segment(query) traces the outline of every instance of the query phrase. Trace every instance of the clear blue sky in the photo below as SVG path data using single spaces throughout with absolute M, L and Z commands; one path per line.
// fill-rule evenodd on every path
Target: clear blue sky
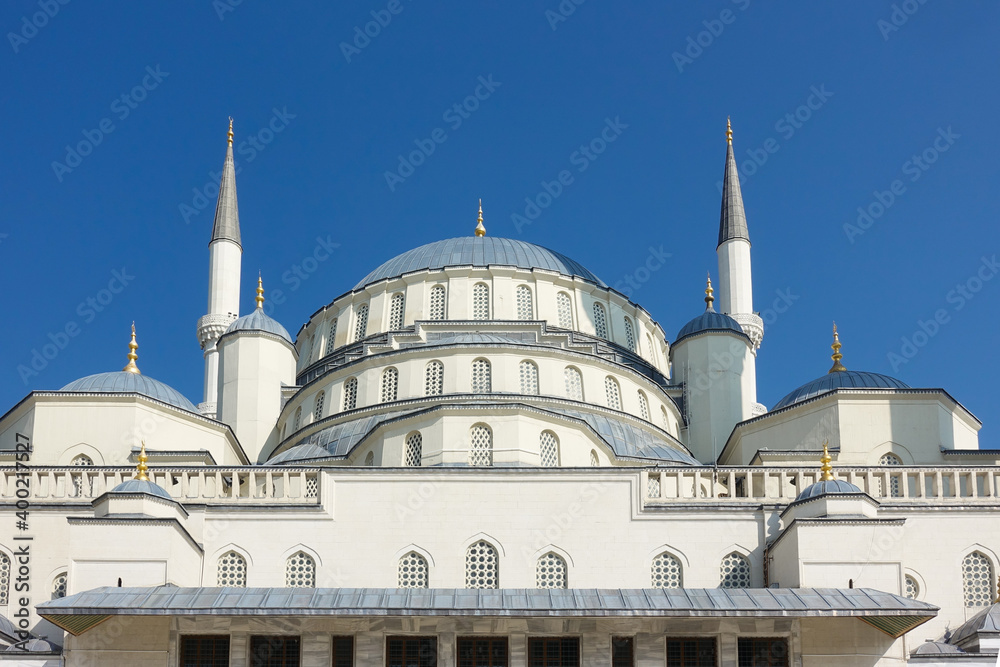
M 1000 279 L 990 262 L 1000 251 L 997 150 L 1000 7 L 994 3 L 901 2 L 777 3 L 749 0 L 694 3 L 564 1 L 434 4 L 410 0 L 333 3 L 241 1 L 140 3 L 112 8 L 81 2 L 10 0 L 0 11 L 0 97 L 4 121 L 0 135 L 0 256 L 7 313 L 0 335 L 3 358 L 0 404 L 4 411 L 33 389 L 55 389 L 80 376 L 123 367 L 130 322 L 137 321 L 141 370 L 200 402 L 203 368 L 194 325 L 206 309 L 207 251 L 215 199 L 205 207 L 194 190 L 212 190 L 224 157 L 227 117 L 234 116 L 237 145 L 259 137 L 236 154 L 243 241 L 243 313 L 251 309 L 257 272 L 286 298 L 272 312 L 293 334 L 309 316 L 383 261 L 423 242 L 473 233 L 477 199 L 482 196 L 489 234 L 523 239 L 562 251 L 614 285 L 643 265 L 652 248 L 672 256 L 632 294 L 663 326 L 669 338 L 701 309 L 705 271 L 714 273 L 726 115 L 733 118 L 737 156 L 747 173 L 743 189 L 753 247 L 755 304 L 769 322 L 758 360 L 759 399 L 767 405 L 828 369 L 831 319 L 840 325 L 847 367 L 892 374 L 917 387 L 943 387 L 985 421 L 982 446 L 1000 447 L 993 416 L 998 406 Z M 517 229 L 511 218 L 565 169 L 574 178 L 532 224 Z M 69 325 L 77 333 L 33 376 L 17 370 Z M 435 135 L 435 151 L 400 182 L 385 175 Z M 296 284 L 294 267 L 313 254 L 319 237 L 340 247 Z M 601 135 L 608 119 L 619 122 L 614 141 L 592 159 L 575 153 Z M 117 270 L 128 283 L 118 294 L 102 293 Z M 387 25 L 367 27 L 374 37 L 355 40 L 373 14 Z M 470 112 L 447 111 L 478 91 Z M 859 206 L 879 215 L 857 227 Z M 85 300 L 112 297 L 97 313 Z M 85 156 L 66 155 L 83 141 Z

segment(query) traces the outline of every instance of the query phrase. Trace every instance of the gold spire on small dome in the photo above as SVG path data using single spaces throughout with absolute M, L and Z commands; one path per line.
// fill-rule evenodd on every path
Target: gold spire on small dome
M 834 477 L 832 473 L 833 469 L 831 465 L 832 458 L 829 453 L 828 446 L 828 441 L 824 441 L 823 446 L 823 454 L 820 460 L 821 462 L 821 481 L 834 481 Z
M 233 142 L 233 135 L 234 137 L 233 128 L 233 118 L 229 117 L 228 141 L 228 144 L 231 146 Z
M 129 348 L 129 352 L 127 356 L 128 360 L 127 365 L 122 370 L 125 372 L 133 373 L 137 375 L 142 374 L 135 363 L 138 357 L 136 351 L 138 347 L 136 340 L 135 326 L 133 321 L 131 328 L 131 339 L 128 346 Z
M 148 467 L 146 463 L 148 460 L 144 441 L 142 441 L 141 448 L 137 458 L 138 462 L 134 479 L 140 481 L 150 481 L 147 475 Z
M 731 127 L 731 122 L 730 117 L 727 116 L 727 132 L 726 130 L 727 143 L 730 144 L 732 143 L 732 135 L 733 135 Z
M 705 292 L 706 311 L 713 311 L 714 294 L 709 271 L 707 278 L 707 286 Z
M 477 225 L 475 229 L 475 236 L 480 237 L 484 237 L 486 234 L 486 230 L 483 224 L 483 215 L 481 199 L 480 197 L 479 201 L 479 205 L 478 220 Z
M 264 290 L 262 286 L 262 278 L 260 274 L 259 274 L 255 300 L 257 309 L 263 308 L 264 300 Z
M 848 370 L 840 363 L 843 356 L 840 352 L 842 346 L 839 339 L 836 323 L 834 321 L 833 326 L 833 335 L 834 341 L 831 347 L 834 351 L 834 354 L 832 355 L 833 365 L 827 374 Z

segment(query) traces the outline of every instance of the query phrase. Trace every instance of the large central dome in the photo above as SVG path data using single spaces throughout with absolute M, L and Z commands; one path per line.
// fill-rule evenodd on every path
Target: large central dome
M 471 236 L 443 240 L 427 244 L 405 252 L 384 263 L 359 282 L 354 289 L 358 289 L 384 279 L 394 278 L 416 271 L 430 269 L 440 269 L 452 266 L 510 266 L 527 269 L 544 269 L 570 276 L 578 276 L 606 288 L 605 283 L 579 263 L 561 254 L 540 246 L 517 240 L 493 237 L 481 237 Z

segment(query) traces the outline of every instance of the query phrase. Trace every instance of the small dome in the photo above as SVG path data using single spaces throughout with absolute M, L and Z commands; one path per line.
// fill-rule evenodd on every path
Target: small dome
M 196 407 L 178 391 L 167 385 L 150 377 L 136 373 L 123 371 L 101 373 L 78 379 L 62 387 L 59 391 L 68 392 L 97 393 L 138 393 L 186 410 L 197 413 Z
M 559 253 L 524 241 L 494 237 L 471 236 L 436 241 L 405 252 L 387 261 L 359 281 L 354 289 L 358 289 L 381 280 L 398 277 L 415 271 L 440 269 L 451 266 L 511 266 L 528 269 L 540 268 L 569 276 L 577 276 L 603 287 L 607 286 L 597 276 L 575 261 Z
M 778 401 L 772 409 L 774 411 L 798 403 L 839 388 L 868 388 L 891 389 L 908 389 L 909 385 L 897 379 L 882 374 L 860 371 L 849 371 L 845 370 L 832 372 L 805 384 L 796 389 Z
M 812 484 L 796 496 L 795 502 L 814 498 L 828 494 L 839 494 L 862 493 L 860 488 L 845 481 L 839 480 L 832 480 L 828 481 L 822 481 Z
M 265 313 L 262 308 L 257 308 L 251 313 L 241 317 L 234 321 L 227 329 L 225 334 L 237 331 L 262 331 L 276 335 L 293 344 L 291 337 L 283 326 Z
M 711 310 L 707 310 L 700 315 L 696 317 L 683 326 L 679 332 L 673 344 L 675 345 L 684 338 L 706 331 L 732 331 L 740 334 L 745 335 L 742 328 L 737 321 L 728 315 Z
M 960 644 L 965 640 L 976 635 L 980 632 L 983 632 L 992 634 L 1000 632 L 1000 603 L 995 603 L 976 614 L 957 629 L 950 638 L 949 641 L 954 644 Z
M 948 654 L 955 654 L 964 653 L 958 647 L 944 642 L 928 641 L 913 650 L 911 655 L 925 655 Z
M 117 494 L 144 493 L 169 500 L 173 500 L 167 491 L 158 485 L 150 481 L 146 480 L 130 479 L 118 485 L 112 489 L 111 494 Z

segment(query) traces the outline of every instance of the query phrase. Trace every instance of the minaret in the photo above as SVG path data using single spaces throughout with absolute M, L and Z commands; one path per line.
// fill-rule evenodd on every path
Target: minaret
M 239 308 L 242 249 L 241 245 L 234 166 L 232 118 L 230 118 L 227 152 L 221 178 L 209 252 L 208 313 L 198 320 L 197 333 L 205 361 L 204 400 L 198 407 L 201 413 L 212 418 L 216 417 L 218 382 L 218 354 L 216 343 L 226 329 L 238 316 Z
M 731 124 L 727 119 L 727 155 L 723 185 L 718 246 L 717 251 L 719 267 L 719 310 L 736 320 L 753 342 L 755 352 L 760 346 L 763 336 L 763 322 L 753 309 L 750 243 L 747 224 L 740 187 L 738 170 L 733 150 Z

